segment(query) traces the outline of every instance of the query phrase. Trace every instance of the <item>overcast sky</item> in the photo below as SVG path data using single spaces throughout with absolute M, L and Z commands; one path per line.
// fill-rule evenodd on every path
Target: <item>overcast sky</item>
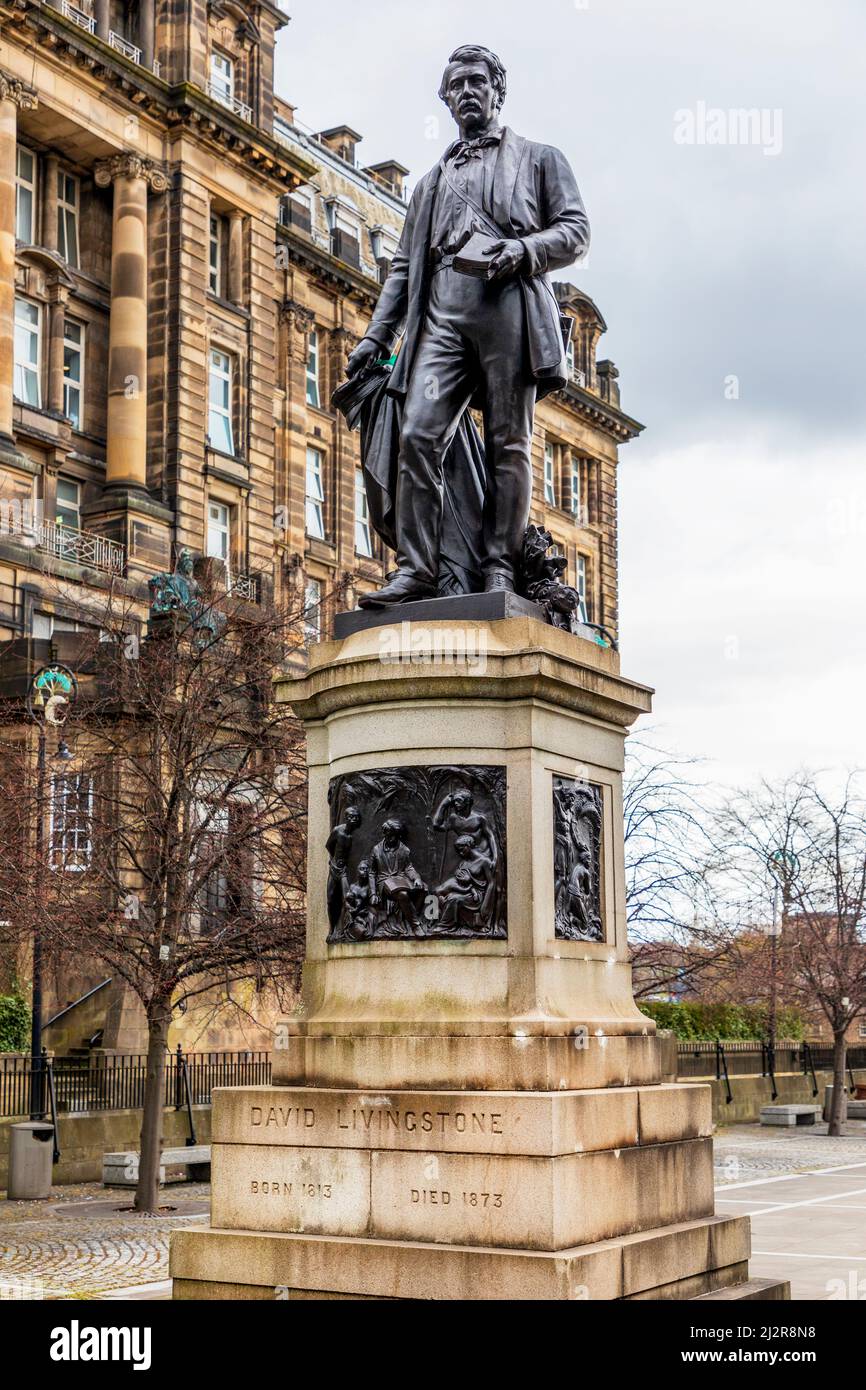
M 509 95 L 502 119 L 523 134 L 561 147 L 573 163 L 593 227 L 589 263 L 567 274 L 596 300 L 610 328 L 598 350 L 620 368 L 623 408 L 647 425 L 645 435 L 621 450 L 621 630 L 624 673 L 657 688 L 653 726 L 680 752 L 708 756 L 712 775 L 733 784 L 797 769 L 866 766 L 864 621 L 866 518 L 864 367 L 866 186 L 863 143 L 866 6 L 857 0 L 468 0 L 329 0 L 288 0 L 292 21 L 279 40 L 277 87 L 313 130 L 346 122 L 362 133 L 361 163 L 395 157 L 419 177 L 453 137 L 450 117 L 435 95 L 448 53 L 462 41 L 494 48 L 509 71 Z M 744 108 L 761 114 L 745 144 L 735 113 Z

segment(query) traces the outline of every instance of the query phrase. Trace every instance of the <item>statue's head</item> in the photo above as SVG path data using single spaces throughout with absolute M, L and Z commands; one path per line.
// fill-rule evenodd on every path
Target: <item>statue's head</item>
M 178 572 L 190 578 L 193 573 L 194 563 L 193 556 L 190 550 L 183 548 L 178 556 L 177 567 Z
M 470 857 L 475 847 L 475 841 L 473 836 L 466 835 L 458 837 L 455 842 L 455 847 L 458 854 L 461 859 L 466 859 Z
M 439 96 L 447 104 L 452 115 L 461 127 L 483 129 L 501 108 L 505 99 L 507 87 L 506 72 L 500 60 L 490 49 L 477 45 L 462 45 L 451 54 L 440 87 Z
M 471 795 L 468 791 L 463 790 L 456 792 L 453 798 L 453 805 L 458 814 L 466 816 L 471 810 L 472 806 L 472 799 Z
M 396 819 L 389 819 L 384 823 L 382 828 L 384 838 L 387 843 L 392 843 L 400 840 L 402 833 L 402 825 L 400 821 Z
M 361 823 L 361 815 L 358 809 L 353 806 L 349 806 L 346 811 L 344 821 L 347 828 L 351 830 L 357 829 Z
M 357 879 L 359 883 L 363 884 L 367 882 L 369 877 L 369 866 L 367 860 L 362 860 L 359 864 L 357 870 Z

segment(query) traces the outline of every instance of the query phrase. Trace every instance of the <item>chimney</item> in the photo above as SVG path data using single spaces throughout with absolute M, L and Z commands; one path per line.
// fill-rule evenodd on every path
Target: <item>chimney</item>
M 363 172 L 367 173 L 378 183 L 400 198 L 404 197 L 404 181 L 410 171 L 395 160 L 389 160 L 366 167 Z
M 360 143 L 363 137 L 350 127 L 343 125 L 317 133 L 316 139 L 341 158 L 352 165 L 356 163 L 355 156 L 356 146 Z

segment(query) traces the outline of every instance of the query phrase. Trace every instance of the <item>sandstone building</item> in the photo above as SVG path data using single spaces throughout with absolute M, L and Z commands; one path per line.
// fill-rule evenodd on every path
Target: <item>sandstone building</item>
M 181 547 L 212 561 L 227 588 L 250 601 L 305 606 L 309 639 L 327 634 L 335 586 L 348 598 L 378 583 L 389 564 L 370 528 L 360 481 L 357 439 L 329 406 L 349 353 L 363 332 L 401 231 L 408 172 L 395 158 L 364 167 L 359 134 L 348 126 L 308 133 L 274 90 L 274 45 L 289 16 L 271 0 L 53 0 L 0 0 L 0 691 L 20 699 L 28 673 L 51 658 L 75 664 L 76 636 L 97 613 L 109 586 L 124 586 L 146 614 L 146 579 L 172 566 Z M 641 428 L 621 410 L 616 368 L 595 356 L 605 320 L 587 295 L 566 283 L 557 287 L 562 306 L 575 320 L 572 382 L 537 411 L 533 519 L 548 525 L 585 597 L 587 618 L 617 633 L 617 448 Z M 57 804 L 52 835 L 80 835 Z M 70 817 L 86 815 L 86 795 L 62 799 Z

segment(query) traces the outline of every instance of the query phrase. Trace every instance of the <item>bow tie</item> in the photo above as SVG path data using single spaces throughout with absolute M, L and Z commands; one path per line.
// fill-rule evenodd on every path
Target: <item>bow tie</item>
M 455 143 L 451 150 L 450 159 L 457 168 L 472 159 L 481 159 L 485 149 L 498 145 L 501 140 L 501 131 L 500 133 L 484 136 L 472 141 L 461 140 Z

